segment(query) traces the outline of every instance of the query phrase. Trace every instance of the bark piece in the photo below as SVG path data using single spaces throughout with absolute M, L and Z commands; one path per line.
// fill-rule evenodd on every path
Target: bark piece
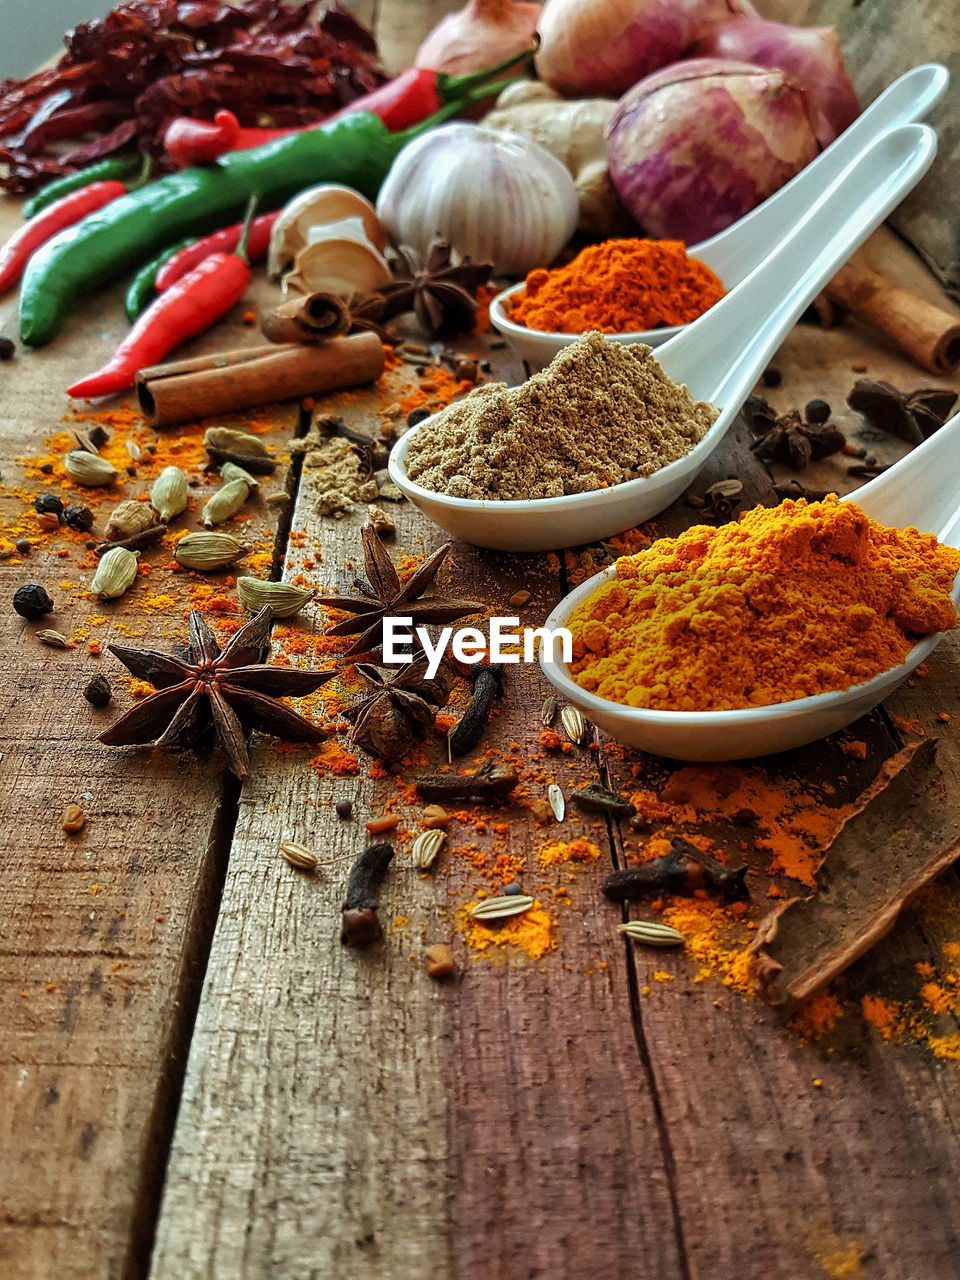
M 774 1006 L 793 1006 L 818 991 L 862 956 L 893 927 L 899 915 L 921 889 L 960 857 L 960 800 L 950 794 L 947 777 L 937 763 L 938 739 L 928 739 L 906 748 L 887 761 L 874 783 L 862 795 L 855 812 L 846 820 L 825 855 L 818 874 L 816 895 L 784 901 L 761 921 L 751 949 L 753 978 L 763 999 Z

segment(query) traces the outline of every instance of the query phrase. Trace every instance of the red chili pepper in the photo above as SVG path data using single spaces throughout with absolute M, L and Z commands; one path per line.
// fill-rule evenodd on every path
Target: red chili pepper
M 101 370 L 80 380 L 67 389 L 72 397 L 97 397 L 128 389 L 134 385 L 140 369 L 159 362 L 176 346 L 205 331 L 243 298 L 251 279 L 250 266 L 237 254 L 217 253 L 207 258 L 157 298 L 136 322 L 111 359 Z
M 359 109 L 377 115 L 391 132 L 400 132 L 421 122 L 445 105 L 481 86 L 490 77 L 520 61 L 524 55 L 514 55 L 500 63 L 480 71 L 456 77 L 424 68 L 410 68 L 379 88 L 354 100 L 322 123 Z M 213 124 L 181 117 L 171 123 L 165 136 L 165 145 L 171 158 L 179 165 L 210 162 L 226 151 L 251 149 L 285 136 L 317 127 L 313 124 L 280 128 L 240 127 L 231 112 L 220 111 Z M 195 138 L 195 143 L 185 150 L 179 140 Z M 177 152 L 170 147 L 173 133 Z M 219 127 L 216 122 L 228 116 Z
M 167 128 L 164 137 L 164 146 L 168 156 L 179 167 L 207 164 L 229 150 L 237 149 L 236 140 L 240 132 L 240 126 L 236 116 L 230 110 L 222 109 L 217 111 L 212 122 L 184 117 L 175 118 Z
M 79 222 L 88 214 L 127 194 L 127 188 L 122 182 L 111 180 L 93 183 L 68 194 L 42 210 L 17 230 L 0 251 L 0 293 L 5 292 L 18 281 L 32 254 L 58 232 Z
M 76 397 L 100 397 L 132 387 L 141 369 L 162 360 L 174 347 L 206 330 L 243 298 L 252 277 L 247 256 L 247 241 L 259 195 L 254 194 L 249 203 L 235 253 L 213 253 L 177 281 L 142 313 L 109 362 L 102 369 L 68 387 L 68 395 Z
M 157 273 L 154 284 L 156 292 L 163 293 L 175 282 L 213 253 L 229 253 L 235 250 L 240 241 L 243 231 L 243 223 L 238 223 L 200 239 L 182 249 L 167 260 Z M 280 210 L 255 218 L 250 225 L 246 248 L 246 255 L 249 262 L 261 261 L 266 255 L 273 226 L 279 216 Z

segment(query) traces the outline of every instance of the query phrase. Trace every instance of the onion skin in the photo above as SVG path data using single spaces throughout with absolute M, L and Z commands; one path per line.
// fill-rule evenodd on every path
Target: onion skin
M 817 138 L 822 148 L 830 144 L 860 113 L 860 104 L 846 65 L 836 30 L 832 27 L 801 28 L 768 20 L 747 17 L 732 20 L 718 28 L 696 45 L 695 55 L 746 62 L 756 65 L 784 70 L 806 92 Z
M 470 0 L 464 8 L 445 16 L 429 33 L 417 51 L 413 65 L 454 76 L 481 70 L 516 53 L 518 57 L 529 51 L 542 9 L 541 5 L 524 0 Z
M 716 27 L 732 18 L 755 13 L 749 0 L 548 0 L 539 22 L 541 45 L 535 60 L 538 76 L 550 87 L 568 97 L 617 97 L 648 75 L 675 62 Z
M 712 59 L 690 59 L 648 77 L 623 97 L 607 129 L 611 178 L 623 204 L 649 235 L 695 244 L 732 224 L 778 189 L 816 156 L 818 149 L 804 93 L 783 71 Z

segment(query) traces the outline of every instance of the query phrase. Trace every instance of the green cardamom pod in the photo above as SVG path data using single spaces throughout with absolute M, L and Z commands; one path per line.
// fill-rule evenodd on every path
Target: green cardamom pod
M 133 536 L 154 524 L 155 518 L 149 504 L 135 499 L 128 499 L 115 506 L 109 517 L 105 529 L 105 540 L 114 541 Z
M 202 522 L 207 529 L 228 519 L 241 509 L 249 496 L 249 485 L 243 479 L 233 479 L 216 491 L 204 506 L 202 514 Z
M 314 592 L 282 582 L 265 581 L 251 576 L 242 576 L 237 579 L 237 593 L 243 606 L 252 613 L 257 613 L 265 606 L 269 605 L 272 609 L 274 617 L 279 618 L 291 617 L 302 609 L 314 596 Z
M 123 547 L 115 547 L 104 553 L 99 562 L 90 587 L 100 599 L 113 599 L 122 596 L 134 581 L 137 575 L 139 554 Z
M 258 480 L 241 466 L 231 462 L 225 462 L 220 469 L 220 477 L 225 484 L 236 480 L 243 480 L 251 490 L 258 488 Z
M 236 539 L 225 533 L 219 532 L 195 532 L 187 535 L 178 542 L 174 549 L 174 557 L 184 567 L 201 571 L 211 571 L 226 567 L 231 564 L 243 554 L 244 548 Z
M 90 487 L 97 487 L 109 484 L 119 475 L 118 471 L 107 459 L 83 449 L 77 449 L 67 453 L 64 460 L 65 468 L 69 476 L 80 484 Z
M 204 436 L 205 447 L 249 457 L 268 457 L 269 453 L 263 442 L 254 435 L 230 428 L 217 427 L 207 429 Z
M 163 523 L 167 523 L 187 507 L 188 485 L 186 474 L 179 468 L 171 465 L 165 468 L 155 480 L 150 491 L 150 501 L 159 518 Z

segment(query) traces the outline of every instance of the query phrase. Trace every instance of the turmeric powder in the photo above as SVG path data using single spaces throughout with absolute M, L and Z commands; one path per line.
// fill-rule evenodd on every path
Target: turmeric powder
M 637 332 L 694 321 L 724 296 L 724 287 L 714 272 L 698 259 L 689 257 L 682 241 L 645 239 L 613 239 L 585 248 L 567 265 L 552 269 L 538 269 L 528 273 L 524 290 L 516 295 L 508 311 L 512 321 L 538 331 L 573 333 L 595 330 L 607 333 Z
M 960 566 L 960 553 L 915 529 L 897 530 L 874 523 L 857 505 L 830 495 L 822 501 L 788 500 L 774 509 L 758 507 L 722 527 L 695 526 L 678 537 L 658 540 L 648 551 L 616 561 L 616 574 L 575 611 L 569 625 L 573 636 L 573 673 L 579 685 L 609 700 L 631 706 L 680 711 L 732 709 L 768 705 L 857 685 L 902 662 L 918 637 L 953 627 L 958 619 L 949 593 Z

